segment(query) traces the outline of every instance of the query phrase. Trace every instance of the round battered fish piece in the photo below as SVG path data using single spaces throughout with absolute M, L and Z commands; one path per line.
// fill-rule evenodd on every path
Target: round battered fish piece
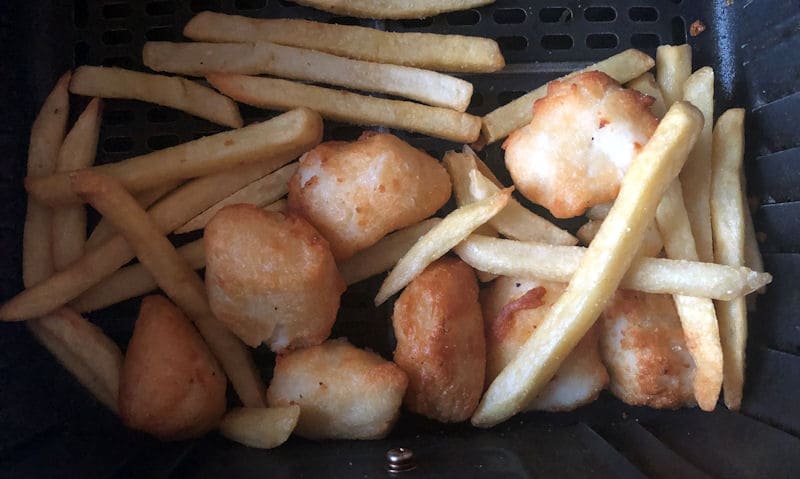
M 153 295 L 144 298 L 125 357 L 120 376 L 119 399 L 119 414 L 122 421 L 127 427 L 149 433 L 163 440 L 181 440 L 201 436 L 216 427 L 225 412 L 226 404 L 226 377 L 201 336 L 179 308 L 162 296 Z
M 278 355 L 271 383 L 267 392 L 267 400 L 270 407 L 286 406 L 295 404 L 300 406 L 300 417 L 294 432 L 303 437 L 311 439 L 378 439 L 386 436 L 396 422 L 408 381 L 406 374 L 396 365 L 371 352 L 356 348 L 343 339 L 327 340 L 323 344 Z
M 672 409 L 696 404 L 693 391 L 695 365 L 686 345 L 682 328 L 671 296 L 628 291 L 618 291 L 602 315 L 601 351 L 611 377 L 610 388 L 613 394 L 628 404 Z
M 254 347 L 264 342 L 275 352 L 318 344 L 328 337 L 337 314 L 340 297 L 345 289 L 345 284 L 339 273 L 327 242 L 306 220 L 296 215 L 264 211 L 254 206 L 241 204 L 228 206 L 220 210 L 206 226 L 204 236 L 206 255 L 206 283 L 210 305 L 216 317 L 247 344 Z
M 390 134 L 366 132 L 355 142 L 337 141 L 322 143 L 301 157 L 299 168 L 289 183 L 288 208 L 305 216 L 328 240 L 336 260 L 341 261 L 374 244 L 390 232 L 416 223 L 434 214 L 450 198 L 451 186 L 449 175 L 437 160 Z
M 552 81 L 548 84 L 547 95 L 535 102 L 532 122 L 513 132 L 503 144 L 506 165 L 519 191 L 528 199 L 544 206 L 557 218 L 568 218 L 581 215 L 586 208 L 607 202 L 616 198 L 623 177 L 635 155 L 647 143 L 659 121 L 649 110 L 653 98 L 623 87 L 606 74 L 591 70 L 568 79 Z
M 443 258 L 429 265 L 403 292 L 395 303 L 392 321 L 397 342 L 393 360 L 410 378 L 404 402 L 409 410 L 442 422 L 459 422 L 468 419 L 478 404 L 482 393 L 486 360 L 482 315 L 478 298 L 478 284 L 472 268 L 457 258 Z
M 566 287 L 563 283 L 543 282 L 505 277 L 498 277 L 487 290 L 482 291 L 481 300 L 485 322 L 485 330 L 487 345 L 487 368 L 486 387 L 492 382 L 507 364 L 512 361 L 528 338 L 533 334 Z M 594 401 L 608 382 L 608 374 L 601 360 L 598 346 L 599 328 L 593 327 L 566 358 L 553 378 L 539 395 L 527 406 L 526 410 L 568 411 Z

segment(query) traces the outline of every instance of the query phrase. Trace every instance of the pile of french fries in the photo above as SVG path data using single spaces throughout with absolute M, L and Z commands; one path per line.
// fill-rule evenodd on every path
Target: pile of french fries
M 205 78 L 214 89 L 184 78 L 87 65 L 61 77 L 32 126 L 26 182 L 29 198 L 23 243 L 23 280 L 26 289 L 0 307 L 1 321 L 26 320 L 31 332 L 103 404 L 117 412 L 120 367 L 124 358 L 118 346 L 81 315 L 160 288 L 195 324 L 231 382 L 243 406 L 230 411 L 218 426 L 221 434 L 249 446 L 268 448 L 284 443 L 298 422 L 300 407 L 266 408 L 263 382 L 248 350 L 211 312 L 202 278 L 195 271 L 206 265 L 202 239 L 176 249 L 166 235 L 201 230 L 224 205 L 243 203 L 282 212 L 289 179 L 299 167 L 295 160 L 322 140 L 323 119 L 407 130 L 479 147 L 498 141 L 530 121 L 535 100 L 546 95 L 546 84 L 481 118 L 466 113 L 473 85 L 444 72 L 492 72 L 505 66 L 495 41 L 451 35 L 389 33 L 365 28 L 285 19 L 263 20 L 204 12 L 191 19 L 183 32 L 192 43 L 147 42 L 143 61 L 151 70 Z M 565 357 L 593 325 L 617 287 L 673 295 L 697 372 L 693 391 L 702 410 L 713 410 L 722 387 L 726 406 L 737 410 L 742 398 L 746 333 L 746 295 L 763 288 L 771 279 L 761 264 L 743 186 L 743 109 L 726 110 L 713 126 L 713 72 L 708 66 L 691 73 L 691 50 L 685 47 L 659 47 L 656 59 L 632 49 L 581 70 L 598 70 L 656 99 L 652 110 L 662 121 L 627 173 L 615 203 L 590 209 L 591 222 L 578 234 L 589 247 L 576 246 L 579 239 L 519 204 L 469 146 L 445 154 L 443 161 L 451 177 L 458 208 L 442 218 L 432 218 L 393 233 L 338 265 L 347 285 L 389 271 L 374 300 L 377 306 L 399 292 L 436 259 L 453 252 L 474 268 L 483 282 L 503 275 L 569 283 L 568 288 L 516 358 L 491 384 L 471 420 L 478 427 L 492 426 L 521 411 L 548 383 Z M 102 118 L 102 99 L 129 98 L 179 109 L 232 129 L 109 165 L 93 166 Z M 384 12 L 384 18 L 410 18 L 489 3 L 488 1 L 448 1 L 428 11 L 411 1 L 405 10 Z M 371 2 L 307 2 L 337 13 L 375 17 Z M 244 126 L 236 102 L 287 112 L 272 119 Z M 93 98 L 67 134 L 69 93 Z M 87 239 L 85 203 L 104 216 Z M 304 82 L 345 87 L 337 90 Z M 370 97 L 350 89 L 381 94 Z

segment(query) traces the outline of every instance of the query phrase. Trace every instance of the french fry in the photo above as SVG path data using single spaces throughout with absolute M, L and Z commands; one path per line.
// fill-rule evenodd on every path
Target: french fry
M 744 255 L 745 266 L 755 271 L 764 272 L 764 263 L 759 248 L 752 216 L 750 209 L 745 208 L 744 224 L 745 232 Z M 742 168 L 741 182 L 742 184 L 742 205 L 749 206 L 747 194 L 746 180 L 744 174 L 744 168 Z M 748 302 L 748 311 L 755 309 L 755 297 L 748 297 L 752 302 Z M 757 293 L 762 294 L 766 293 L 766 288 L 760 288 Z
M 464 112 L 469 105 L 473 89 L 472 85 L 467 81 L 432 71 L 402 66 L 353 60 L 321 52 L 265 42 L 251 43 L 193 43 L 147 42 L 143 49 L 144 64 L 154 70 L 196 76 L 204 76 L 210 73 L 222 73 L 252 75 L 267 74 L 284 78 L 345 87 L 351 89 L 387 94 L 407 98 L 427 104 Z
M 243 404 L 249 407 L 265 407 L 264 393 L 265 389 L 249 351 L 213 314 L 209 306 L 203 282 L 197 274 L 177 252 L 158 226 L 119 182 L 112 177 L 88 170 L 71 173 L 71 183 L 76 192 L 104 216 L 127 241 L 141 262 L 151 273 L 160 287 L 187 315 L 195 324 L 222 366 Z
M 183 78 L 139 72 L 113 67 L 81 66 L 75 70 L 70 83 L 70 91 L 74 94 L 95 97 L 121 99 L 134 99 L 177 109 L 218 124 L 239 129 L 243 124 L 237 105 L 232 101 L 209 88 Z
M 101 100 L 94 98 L 79 117 L 71 130 L 65 138 L 59 151 L 56 168 L 56 172 L 65 172 L 88 167 L 94 163 L 102 118 Z M 85 208 L 81 205 L 68 205 L 56 208 L 52 212 L 53 258 L 55 270 L 61 270 L 82 256 L 86 239 L 87 218 Z
M 482 118 L 482 139 L 487 145 L 504 138 L 517 129 L 529 123 L 533 115 L 533 106 L 535 101 L 545 96 L 547 92 L 546 84 L 489 113 Z M 655 63 L 651 57 L 635 49 L 630 49 L 581 70 L 572 73 L 560 79 L 568 78 L 580 72 L 597 70 L 605 73 L 620 83 L 626 83 L 652 68 Z
M 652 113 L 658 118 L 663 118 L 667 110 L 662 92 L 653 74 L 649 72 L 646 72 L 631 81 L 625 87 L 633 89 L 652 97 L 655 100 L 653 104 L 650 108 Z
M 372 246 L 357 253 L 353 256 L 338 265 L 339 271 L 348 286 L 391 269 L 409 250 L 419 239 L 436 225 L 441 222 L 441 218 L 429 218 L 418 223 L 397 231 L 388 235 Z
M 315 109 L 323 118 L 361 125 L 382 126 L 417 132 L 457 142 L 469 142 L 477 140 L 480 130 L 480 119 L 472 115 L 447 109 L 423 105 L 411 102 L 379 98 L 278 79 L 226 74 L 209 74 L 206 79 L 218 90 L 240 102 L 261 108 L 283 110 L 302 107 Z
M 744 151 L 744 109 L 730 109 L 720 116 L 713 130 L 712 180 L 711 191 L 711 207 L 715 258 L 718 263 L 735 267 L 744 265 L 744 225 L 747 212 L 743 203 L 741 173 Z M 738 410 L 741 404 L 744 380 L 747 327 L 745 299 L 741 297 L 728 301 L 720 301 L 716 303 L 724 361 L 724 376 L 723 380 L 724 402 L 729 409 Z
M 452 212 L 419 239 L 397 263 L 383 283 L 375 299 L 375 305 L 378 306 L 407 285 L 431 263 L 445 254 L 464 239 L 479 226 L 487 221 L 505 207 L 511 195 L 513 188 L 507 188 L 486 199 L 463 206 Z
M 261 207 L 272 203 L 288 193 L 288 181 L 297 170 L 299 163 L 294 162 L 248 185 L 220 201 L 189 221 L 174 232 L 179 234 L 185 233 L 203 228 L 219 210 L 228 205 L 244 203 L 251 204 Z
M 586 216 L 591 220 L 601 220 L 606 218 L 610 210 L 613 206 L 613 202 L 609 202 L 590 207 L 586 211 Z
M 282 444 L 287 440 L 297 424 L 300 413 L 300 405 L 291 405 L 284 407 L 262 408 L 234 408 L 224 416 L 219 426 L 219 430 L 222 435 L 229 439 L 249 447 L 264 449 L 274 448 Z
M 395 64 L 448 72 L 490 72 L 502 69 L 505 64 L 497 42 L 491 39 L 469 36 L 422 33 L 402 33 L 382 31 L 365 27 L 322 23 L 296 19 L 257 19 L 205 11 L 190 19 L 183 31 L 185 37 L 198 41 L 225 42 L 270 42 L 325 52 L 344 57 L 380 63 Z
M 368 0 L 298 0 L 296 3 L 339 15 L 363 18 L 380 19 L 414 19 L 425 18 L 449 12 L 474 8 L 494 3 L 494 0 L 440 0 L 433 2 L 426 0 L 408 0 L 400 2 L 387 0 L 380 1 Z
M 683 99 L 683 92 L 684 84 L 691 74 L 692 60 L 692 54 L 691 47 L 687 44 L 677 46 L 664 45 L 657 48 L 656 55 L 656 78 L 662 92 L 666 108 L 670 108 L 673 103 Z
M 472 418 L 472 424 L 481 427 L 489 427 L 505 420 L 523 409 L 547 385 L 564 359 L 594 323 L 617 288 L 634 259 L 630 252 L 638 249 L 663 193 L 678 174 L 702 126 L 702 114 L 688 103 L 678 102 L 670 109 L 648 142 L 634 160 L 624 178 L 616 201 L 591 245 L 587 250 L 566 289 L 516 356 L 501 372 L 488 388 Z
M 664 247 L 661 234 L 654 224 L 656 223 L 651 223 L 646 229 L 644 238 L 642 244 L 636 254 L 644 257 L 657 257 Z M 602 225 L 602 219 L 591 220 L 591 219 L 581 227 L 577 232 L 577 236 L 583 244 L 588 246 L 594 238 Z

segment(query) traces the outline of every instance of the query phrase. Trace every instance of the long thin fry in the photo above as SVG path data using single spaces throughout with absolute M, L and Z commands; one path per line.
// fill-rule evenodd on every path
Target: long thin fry
M 402 1 L 392 0 L 297 0 L 297 3 L 335 14 L 362 18 L 383 19 L 416 19 L 429 17 L 448 12 L 470 9 L 494 3 L 495 0 L 438 0 L 434 2 L 427 0 L 406 0 Z
M 645 234 L 642 244 L 637 252 L 637 256 L 650 257 L 656 257 L 660 254 L 664 247 L 661 234 L 653 221 L 647 228 Z M 603 220 L 590 220 L 578 230 L 577 235 L 584 245 L 589 245 L 596 235 L 599 230 Z
M 321 51 L 344 57 L 375 62 L 403 65 L 440 71 L 465 72 L 490 72 L 502 69 L 505 64 L 497 42 L 491 39 L 471 36 L 388 32 L 365 27 L 322 23 L 296 19 L 260 19 L 215 13 L 206 11 L 194 16 L 184 28 L 183 35 L 193 40 L 219 42 L 253 42 L 264 41 Z
M 545 96 L 547 92 L 547 85 L 543 85 L 527 94 L 489 113 L 482 118 L 482 139 L 487 144 L 493 143 L 507 136 L 515 130 L 530 122 L 533 114 L 533 105 L 536 100 Z M 655 63 L 651 57 L 635 49 L 630 49 L 602 61 L 570 74 L 561 79 L 567 78 L 581 72 L 597 70 L 605 73 L 620 83 L 624 83 L 633 79 L 652 68 Z
M 744 252 L 745 266 L 755 271 L 764 272 L 764 264 L 759 248 L 751 211 L 746 207 L 744 220 L 745 236 Z M 746 179 L 744 175 L 744 168 L 742 168 L 742 205 L 749 206 L 746 190 Z M 766 288 L 761 288 L 757 293 L 762 294 L 766 292 Z M 747 311 L 751 310 L 749 306 Z
M 547 384 L 565 358 L 593 324 L 620 283 L 634 258 L 629 252 L 637 250 L 663 193 L 681 169 L 702 125 L 702 116 L 697 109 L 686 103 L 676 103 L 668 112 L 648 142 L 634 160 L 624 178 L 616 201 L 564 292 L 550 310 L 533 335 L 528 339 L 512 362 L 505 367 L 489 387 L 472 418 L 472 423 L 481 427 L 489 427 L 507 419 L 523 409 Z
M 300 108 L 266 121 L 235 130 L 220 133 L 115 163 L 92 167 L 92 170 L 117 178 L 129 191 L 140 191 L 156 187 L 165 183 L 213 174 L 248 163 L 253 163 L 270 157 L 287 154 L 297 157 L 322 140 L 322 119 L 312 110 Z M 26 189 L 39 200 L 52 205 L 79 201 L 69 185 L 69 173 L 61 173 L 41 178 L 26 178 Z
M 85 170 L 72 173 L 72 184 L 76 192 L 111 222 L 117 231 L 126 238 L 142 264 L 150 270 L 160 287 L 192 320 L 221 364 L 243 404 L 249 407 L 265 407 L 264 393 L 265 388 L 249 352 L 237 338 L 215 318 L 209 306 L 203 282 L 197 274 L 177 252 L 155 222 L 118 181 L 109 176 Z
M 431 263 L 445 254 L 464 239 L 479 226 L 487 221 L 505 207 L 513 189 L 507 188 L 486 199 L 463 206 L 452 212 L 419 239 L 397 263 L 383 283 L 375 299 L 376 306 L 381 304 L 408 284 Z
M 690 45 L 685 44 L 677 46 L 663 45 L 658 47 L 656 53 L 656 78 L 664 98 L 665 106 L 669 109 L 673 103 L 682 99 L 684 84 L 691 74 L 692 60 L 692 53 Z
M 658 118 L 662 118 L 666 114 L 667 108 L 665 104 L 664 98 L 660 88 L 652 73 L 646 72 L 629 82 L 626 86 L 627 88 L 631 88 L 650 96 L 655 100 L 653 104 L 650 108 L 652 113 Z
M 265 449 L 277 447 L 286 441 L 296 426 L 300 413 L 300 408 L 297 404 L 285 407 L 263 408 L 234 408 L 224 416 L 219 427 L 220 434 L 227 438 L 249 447 Z
M 204 76 L 210 73 L 223 73 L 253 75 L 266 74 L 289 79 L 315 82 L 358 90 L 387 94 L 407 98 L 431 105 L 463 111 L 468 107 L 473 89 L 472 85 L 467 81 L 432 71 L 409 67 L 348 59 L 321 52 L 265 42 L 249 43 L 191 43 L 147 42 L 143 50 L 144 64 L 154 70 L 197 76 Z
M 114 67 L 81 66 L 75 70 L 70 85 L 70 92 L 80 95 L 95 97 L 138 100 L 178 109 L 221 125 L 239 129 L 243 124 L 237 105 L 232 101 L 209 88 L 183 78 L 138 72 Z
M 742 197 L 741 171 L 744 152 L 744 109 L 731 109 L 721 115 L 713 131 L 713 143 L 711 205 L 715 258 L 718 263 L 733 266 L 742 266 L 744 262 L 744 224 L 747 213 Z M 723 387 L 725 404 L 729 409 L 738 410 L 741 404 L 744 381 L 747 328 L 746 308 L 744 298 L 738 298 L 730 301 L 716 303 L 724 361 L 724 372 Z
M 277 79 L 225 74 L 210 74 L 206 78 L 215 88 L 240 102 L 262 108 L 284 110 L 301 107 L 312 108 L 320 113 L 324 118 L 361 125 L 382 126 L 417 132 L 457 142 L 469 142 L 477 140 L 480 130 L 480 119 L 472 115 L 447 109 L 422 105 L 417 103 L 366 96 L 348 92 Z

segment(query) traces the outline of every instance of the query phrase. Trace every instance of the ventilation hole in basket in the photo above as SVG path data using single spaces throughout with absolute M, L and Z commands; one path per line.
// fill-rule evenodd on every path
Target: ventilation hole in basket
M 128 30 L 111 30 L 103 33 L 101 39 L 104 45 L 123 45 L 131 42 L 133 38 L 132 33 Z
M 86 0 L 76 0 L 73 5 L 73 21 L 74 25 L 78 28 L 85 28 L 88 23 L 88 18 L 89 14 L 88 9 L 88 5 Z
M 569 49 L 573 47 L 574 42 L 571 36 L 563 34 L 555 34 L 553 35 L 546 35 L 542 36 L 541 41 L 541 45 L 544 49 L 551 50 L 564 50 Z
M 243 10 L 250 10 L 259 9 L 265 7 L 267 2 L 266 0 L 235 0 L 235 8 Z
M 527 38 L 520 36 L 509 36 L 507 37 L 498 37 L 496 40 L 500 47 L 501 51 L 520 51 L 525 50 L 528 46 L 528 42 Z
M 85 64 L 89 63 L 89 57 L 90 47 L 88 43 L 81 41 L 76 43 L 74 47 L 74 63 L 76 66 Z
M 427 17 L 429 18 L 417 19 L 400 20 L 401 25 L 405 28 L 411 28 L 409 29 L 431 26 L 434 21 L 432 17 Z
M 526 91 L 503 91 L 498 94 L 497 99 L 499 105 L 501 106 L 506 104 L 526 94 Z
M 331 132 L 331 139 L 338 141 L 353 141 L 357 139 L 362 135 L 363 129 L 360 127 L 352 125 L 336 126 Z
M 110 57 L 104 58 L 101 64 L 106 67 L 117 67 L 130 69 L 133 65 L 133 62 L 131 58 L 126 56 L 119 56 L 117 57 Z
M 499 24 L 516 24 L 523 23 L 526 18 L 526 14 L 525 10 L 517 8 L 509 8 L 505 9 L 496 9 L 493 15 L 494 21 Z
M 629 17 L 631 21 L 638 22 L 653 22 L 658 20 L 658 10 L 652 7 L 642 7 L 638 6 L 636 7 L 631 7 L 629 10 Z
M 645 49 L 652 49 L 658 47 L 661 43 L 659 36 L 655 34 L 651 33 L 636 33 L 631 36 L 631 43 L 634 48 Z
M 177 135 L 169 134 L 159 135 L 153 136 L 148 138 L 147 143 L 148 148 L 152 150 L 158 150 L 174 146 L 180 143 L 180 139 Z
M 147 118 L 149 122 L 156 123 L 167 123 L 174 122 L 178 120 L 180 115 L 178 111 L 170 108 L 162 107 L 155 107 L 148 110 L 147 114 Z
M 672 40 L 673 44 L 678 45 L 686 43 L 686 27 L 684 19 L 681 17 L 673 17 L 671 21 Z
M 216 11 L 220 11 L 220 0 L 192 0 L 190 4 L 190 8 L 192 12 L 196 13 L 208 10 Z
M 128 137 L 111 137 L 105 139 L 103 143 L 103 150 L 108 153 L 119 153 L 131 151 L 134 143 L 132 139 Z
M 458 11 L 449 13 L 445 16 L 447 24 L 455 26 L 464 26 L 475 25 L 480 22 L 481 17 L 478 11 L 474 10 L 466 10 L 462 11 Z
M 145 8 L 145 12 L 149 15 L 153 16 L 166 15 L 174 13 L 175 9 L 175 4 L 171 1 L 155 1 L 147 4 Z
M 586 46 L 591 49 L 610 49 L 618 47 L 618 38 L 615 34 L 609 33 L 600 33 L 598 34 L 589 34 L 586 38 Z
M 348 25 L 353 25 L 357 26 L 360 25 L 359 20 L 356 18 L 351 17 L 337 16 L 338 17 L 333 17 L 327 20 L 327 23 L 331 24 Z
M 176 39 L 176 34 L 172 27 L 168 26 L 158 27 L 152 28 L 146 31 L 145 36 L 146 40 L 151 41 L 171 41 Z
M 124 18 L 130 15 L 131 11 L 130 5 L 126 3 L 119 3 L 115 4 L 103 5 L 102 12 L 103 17 L 107 19 Z
M 603 6 L 605 7 L 591 7 L 587 8 L 584 12 L 584 16 L 587 21 L 592 22 L 608 22 L 612 21 L 616 19 L 617 14 L 615 9 L 611 7 Z
M 108 125 L 113 126 L 124 125 L 130 123 L 134 120 L 134 113 L 130 110 L 105 110 L 103 113 L 103 122 Z
M 572 11 L 570 9 L 563 7 L 549 7 L 542 9 L 539 13 L 539 20 L 545 23 L 568 23 L 573 17 Z
M 484 103 L 484 99 L 482 95 L 478 92 L 474 92 L 472 96 L 470 101 L 469 108 L 481 107 Z

